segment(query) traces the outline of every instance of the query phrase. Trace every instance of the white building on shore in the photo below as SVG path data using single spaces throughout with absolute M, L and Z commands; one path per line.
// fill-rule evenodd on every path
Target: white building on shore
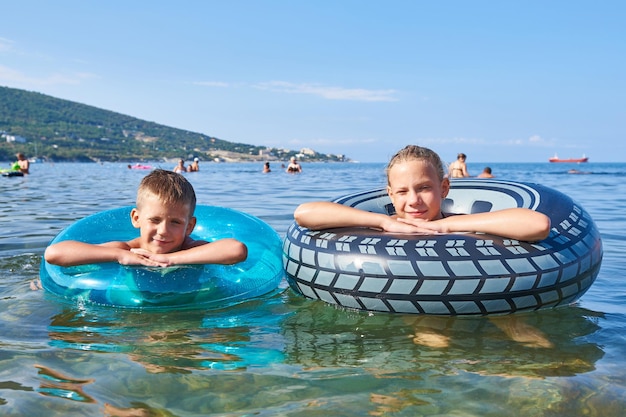
M 6 140 L 6 142 L 11 143 L 25 143 L 27 142 L 26 138 L 16 135 L 11 135 L 4 133 L 2 135 Z

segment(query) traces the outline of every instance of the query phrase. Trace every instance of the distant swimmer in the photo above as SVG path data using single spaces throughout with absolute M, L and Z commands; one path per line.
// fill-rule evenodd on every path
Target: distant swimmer
M 263 173 L 267 173 L 271 172 L 270 164 L 269 162 L 265 162 L 263 170 Z
M 287 173 L 300 173 L 302 172 L 302 168 L 301 166 L 293 155 L 290 159 L 290 162 L 286 170 Z
M 457 160 L 451 163 L 449 167 L 448 177 L 453 178 L 460 178 L 469 177 L 470 175 L 467 170 L 466 163 L 465 164 L 466 159 L 466 155 L 463 153 L 459 153 L 457 156 Z
M 492 170 L 490 167 L 486 167 L 482 170 L 484 171 L 476 177 L 479 178 L 494 178 L 494 175 L 492 175 Z
M 14 165 L 14 170 L 19 171 L 23 174 L 29 174 L 29 166 L 30 164 L 28 160 L 22 152 L 16 154 L 17 160 Z
M 139 163 L 134 164 L 136 165 L 132 165 L 128 164 L 128 169 L 143 170 L 147 170 L 152 169 L 152 166 L 148 165 L 144 165 Z
M 197 158 L 194 158 L 193 163 L 187 166 L 187 172 L 198 172 L 199 170 L 199 158 L 195 157 Z
M 177 165 L 173 169 L 173 171 L 177 173 L 181 173 L 186 172 L 186 168 L 183 159 L 180 159 Z

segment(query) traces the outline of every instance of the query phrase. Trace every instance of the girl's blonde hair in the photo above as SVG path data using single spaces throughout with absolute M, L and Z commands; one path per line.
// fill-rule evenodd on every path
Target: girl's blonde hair
M 433 166 L 437 172 L 440 181 L 443 181 L 444 177 L 444 170 L 442 161 L 437 153 L 428 148 L 422 147 L 415 145 L 409 145 L 396 153 L 390 160 L 386 168 L 387 180 L 389 177 L 389 171 L 394 165 L 405 162 L 416 160 L 424 160 Z
M 136 205 L 139 208 L 143 199 L 149 194 L 156 195 L 164 204 L 180 204 L 189 206 L 189 216 L 192 217 L 196 206 L 196 196 L 192 184 L 182 175 L 174 172 L 161 169 L 157 169 L 152 172 L 143 178 L 138 188 Z

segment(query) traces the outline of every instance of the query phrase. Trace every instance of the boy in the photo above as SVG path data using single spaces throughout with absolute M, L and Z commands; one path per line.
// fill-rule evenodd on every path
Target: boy
M 477 176 L 477 178 L 494 178 L 494 176 L 492 173 L 492 169 L 488 166 L 484 168 L 482 173 Z
M 29 174 L 29 167 L 30 163 L 23 153 L 22 154 L 21 152 L 16 154 L 17 160 L 14 164 L 13 167 L 14 170 L 22 172 L 24 174 Z
M 212 242 L 195 241 L 189 237 L 197 221 L 193 215 L 196 204 L 196 196 L 192 185 L 179 173 L 158 169 L 149 174 L 142 180 L 137 193 L 136 207 L 132 209 L 130 216 L 133 226 L 140 229 L 140 236 L 127 242 L 115 241 L 98 244 L 93 244 L 76 241 L 64 241 L 48 246 L 44 255 L 46 261 L 52 264 L 63 266 L 71 266 L 95 263 L 116 262 L 123 265 L 137 265 L 165 267 L 186 264 L 233 264 L 243 261 L 247 258 L 247 247 L 237 239 L 227 238 Z

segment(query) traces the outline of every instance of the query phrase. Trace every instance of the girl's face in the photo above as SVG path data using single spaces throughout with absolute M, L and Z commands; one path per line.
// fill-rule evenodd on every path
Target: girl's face
M 156 195 L 150 194 L 142 197 L 141 208 L 134 208 L 131 212 L 131 220 L 134 226 L 140 229 L 140 247 L 155 254 L 176 252 L 181 249 L 185 240 L 192 232 L 196 221 L 195 217 L 190 217 L 189 206 L 182 204 L 175 205 L 169 204 L 164 204 Z
M 388 184 L 387 191 L 395 208 L 397 216 L 402 218 L 413 219 L 433 220 L 441 218 L 441 201 L 447 196 L 450 186 L 449 180 L 447 178 L 440 181 L 436 170 L 431 164 L 424 160 L 411 160 L 394 164 L 388 171 Z

